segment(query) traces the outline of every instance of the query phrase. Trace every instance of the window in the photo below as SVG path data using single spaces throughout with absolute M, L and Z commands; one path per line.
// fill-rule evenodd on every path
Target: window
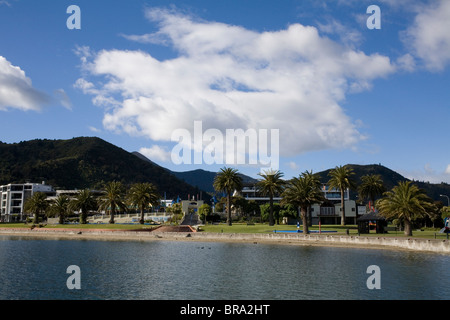
M 16 207 L 21 206 L 21 200 L 16 200 L 12 201 L 12 206 Z
M 329 215 L 327 216 L 335 215 L 335 208 L 333 207 L 321 207 L 320 210 L 320 215 Z

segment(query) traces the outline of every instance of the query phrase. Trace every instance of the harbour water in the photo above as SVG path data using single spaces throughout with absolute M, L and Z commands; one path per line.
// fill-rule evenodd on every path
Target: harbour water
M 362 300 L 446 300 L 450 295 L 450 256 L 432 253 L 386 250 L 243 243 L 170 241 L 113 241 L 32 239 L 16 236 L 0 236 L 0 300 L 9 300 L 160 300 L 313 300 L 317 299 Z M 68 266 L 78 266 L 80 289 L 69 289 L 66 282 L 72 273 L 67 273 Z M 379 266 L 379 289 L 370 289 L 367 284 L 369 277 L 368 266 Z

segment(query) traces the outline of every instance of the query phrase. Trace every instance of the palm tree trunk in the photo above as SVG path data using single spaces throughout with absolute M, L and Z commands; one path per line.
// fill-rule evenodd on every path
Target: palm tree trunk
M 34 224 L 39 224 L 39 212 L 35 212 L 34 217 Z
M 109 222 L 110 224 L 114 224 L 115 223 L 114 219 L 115 211 L 115 203 L 112 203 L 111 206 L 111 213 Z
M 270 204 L 269 211 L 269 226 L 273 226 L 274 224 L 273 207 L 273 196 L 274 195 L 270 194 L 270 202 L 269 206 Z
M 344 226 L 345 226 L 345 205 L 344 194 L 344 190 L 341 190 L 341 211 L 342 209 L 341 218 L 341 225 Z
M 230 193 L 227 193 L 227 223 L 230 227 L 232 225 L 231 208 L 231 197 Z
M 404 232 L 405 236 L 412 236 L 412 227 L 411 223 L 408 219 L 404 219 Z
M 144 209 L 145 208 L 141 207 L 140 222 L 139 220 L 140 224 L 144 224 Z
M 301 210 L 301 215 L 303 226 L 303 234 L 309 234 L 309 231 L 307 217 L 307 207 L 302 207 Z
M 82 224 L 86 224 L 87 216 L 87 211 L 86 213 L 83 209 L 81 212 L 80 219 L 80 223 Z
M 59 224 L 62 224 L 60 225 L 64 224 L 64 214 L 60 213 L 59 216 Z

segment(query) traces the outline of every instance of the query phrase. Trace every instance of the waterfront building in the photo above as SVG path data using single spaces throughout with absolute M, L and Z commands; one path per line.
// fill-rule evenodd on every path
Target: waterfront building
M 37 192 L 42 192 L 50 196 L 54 196 L 56 192 L 53 187 L 42 182 L 42 183 L 9 184 L 0 186 L 0 222 L 22 222 L 26 220 L 27 216 L 24 211 L 24 205 L 27 199 Z
M 332 188 L 325 184 L 322 184 L 321 189 L 326 200 L 323 204 L 313 204 L 310 209 L 309 215 L 312 224 L 319 224 L 319 222 L 323 224 L 340 224 L 341 216 L 341 194 L 339 190 Z M 351 224 L 356 224 L 357 218 L 366 213 L 366 207 L 357 205 L 355 200 L 350 199 L 350 191 L 348 188 L 344 193 L 345 211 L 346 223 Z M 263 195 L 257 190 L 256 185 L 245 185 L 240 192 L 235 191 L 233 196 L 241 196 L 249 201 L 252 200 L 260 204 L 268 203 L 270 197 Z M 282 199 L 280 195 L 275 195 L 273 201 L 279 203 Z M 285 219 L 285 223 L 295 223 L 288 219 Z

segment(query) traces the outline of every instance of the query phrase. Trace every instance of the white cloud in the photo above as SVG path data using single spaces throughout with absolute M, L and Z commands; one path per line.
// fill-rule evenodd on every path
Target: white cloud
M 93 126 L 90 126 L 88 127 L 90 131 L 97 133 L 101 132 L 101 130 Z
M 70 99 L 64 90 L 65 89 L 58 89 L 54 91 L 57 99 L 61 104 L 63 107 L 69 110 L 72 110 L 72 104 Z
M 450 175 L 450 164 L 448 164 L 445 171 L 445 174 Z
M 45 94 L 33 88 L 31 80 L 26 76 L 24 71 L 20 67 L 14 66 L 7 60 L 4 57 L 0 56 L 0 111 L 3 111 L 12 108 L 18 109 L 26 111 L 31 110 L 37 111 L 41 109 L 43 105 L 44 105 L 50 101 L 49 97 Z
M 419 11 L 412 26 L 405 32 L 405 41 L 412 49 L 415 55 L 422 60 L 427 68 L 432 71 L 442 71 L 450 62 L 450 1 L 432 1 L 430 5 L 422 7 L 422 10 Z
M 405 177 L 411 180 L 421 181 L 433 183 L 439 183 L 443 182 L 450 183 L 450 163 L 444 170 L 440 169 L 439 170 L 434 168 L 428 163 L 424 165 L 423 170 L 407 171 L 401 172 Z
M 157 161 L 168 162 L 171 158 L 171 152 L 169 151 L 164 148 L 157 145 L 153 145 L 152 147 L 148 148 L 143 147 L 139 150 L 139 154 L 140 153 L 149 159 L 153 161 Z
M 5 5 L 9 7 L 11 7 L 11 3 L 9 1 L 5 0 L 0 0 L 0 5 Z
M 362 33 L 358 30 L 349 27 L 334 19 L 328 19 L 327 23 L 323 24 L 319 23 L 318 26 L 319 30 L 323 33 L 332 35 L 334 34 L 338 35 L 340 39 L 343 43 L 352 47 L 356 45 L 361 43 L 363 39 Z
M 387 76 L 395 70 L 388 57 L 377 54 L 367 55 L 320 36 L 317 28 L 294 24 L 283 30 L 268 32 L 259 32 L 222 23 L 199 21 L 191 17 L 159 9 L 149 9 L 146 13 L 147 17 L 158 24 L 159 30 L 153 34 L 126 37 L 130 39 L 168 44 L 178 54 L 176 58 L 159 61 L 146 51 L 105 50 L 80 56 L 85 69 L 90 74 L 78 80 L 76 86 L 92 96 L 95 104 L 108 106 L 103 121 L 105 128 L 148 137 L 155 141 L 170 141 L 171 135 L 175 129 L 184 128 L 192 131 L 194 120 L 203 120 L 203 129 L 214 128 L 223 132 L 227 129 L 280 129 L 280 151 L 282 155 L 292 155 L 314 150 L 351 147 L 364 138 L 350 118 L 345 113 L 340 104 L 348 93 L 368 89 L 372 80 Z
M 298 170 L 299 168 L 299 167 L 294 161 L 290 161 L 288 164 L 289 168 L 292 170 Z
M 414 58 L 411 54 L 407 53 L 409 54 L 405 54 L 397 59 L 396 62 L 397 65 L 400 70 L 403 70 L 409 72 L 413 72 L 416 68 L 416 62 Z

